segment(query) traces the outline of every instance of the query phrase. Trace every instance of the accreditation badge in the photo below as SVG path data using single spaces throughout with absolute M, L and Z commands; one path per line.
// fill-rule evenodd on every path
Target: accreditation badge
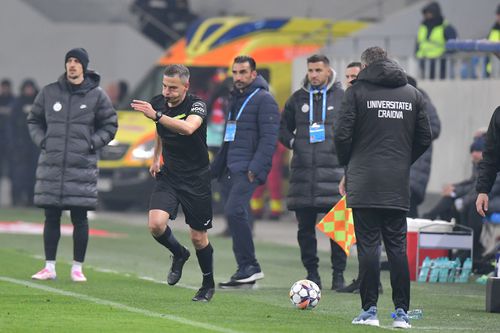
M 313 123 L 313 124 L 309 126 L 310 139 L 310 143 L 316 143 L 325 141 L 325 128 L 323 123 Z
M 224 142 L 230 142 L 234 141 L 236 132 L 236 121 L 228 121 L 226 127 L 226 129 L 224 137 Z

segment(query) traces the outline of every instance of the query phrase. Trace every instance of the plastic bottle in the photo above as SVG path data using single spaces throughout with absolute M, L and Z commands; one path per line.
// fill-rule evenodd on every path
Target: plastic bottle
M 461 266 L 461 262 L 459 258 L 456 258 L 455 260 L 451 262 L 451 267 L 448 278 L 448 282 L 455 282 L 455 280 L 457 277 L 457 272 L 458 270 Z
M 441 259 L 441 263 L 438 275 L 438 282 L 442 283 L 446 283 L 448 279 L 448 277 L 449 271 L 451 267 L 451 263 L 448 258 L 444 257 L 442 258 Z
M 409 310 L 407 313 L 409 319 L 412 320 L 417 320 L 422 318 L 423 316 L 423 310 L 421 309 L 412 309 L 414 310 Z
M 419 274 L 418 281 L 419 282 L 426 282 L 428 278 L 429 273 L 431 266 L 431 259 L 427 256 L 424 260 Z
M 429 282 L 432 283 L 436 283 L 438 280 L 439 273 L 441 266 L 441 258 L 435 258 L 437 259 L 433 259 L 431 265 L 431 269 L 429 278 Z
M 421 309 L 412 309 L 414 310 L 409 310 L 407 313 L 408 318 L 411 320 L 417 320 L 422 318 L 423 316 L 423 310 Z M 391 314 L 392 319 L 394 319 L 396 318 L 396 314 L 397 313 L 393 312 Z
M 461 271 L 460 276 L 454 281 L 456 282 L 463 283 L 467 283 L 469 279 L 472 267 L 472 263 L 471 258 L 467 258 L 464 262 Z

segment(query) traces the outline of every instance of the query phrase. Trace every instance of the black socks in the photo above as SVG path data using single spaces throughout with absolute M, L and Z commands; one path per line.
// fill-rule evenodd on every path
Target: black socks
M 214 288 L 215 286 L 213 274 L 213 249 L 210 243 L 204 248 L 196 251 L 197 258 L 203 275 L 203 280 L 202 287 Z
M 164 233 L 158 237 L 153 235 L 156 241 L 157 241 L 171 251 L 174 256 L 178 256 L 182 255 L 183 251 L 183 248 L 181 244 L 177 241 L 172 232 L 168 225 Z

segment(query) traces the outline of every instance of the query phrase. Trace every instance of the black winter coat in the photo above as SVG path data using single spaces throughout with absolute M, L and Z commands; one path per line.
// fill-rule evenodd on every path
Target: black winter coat
M 409 173 L 411 164 L 431 145 L 431 132 L 429 122 L 425 112 L 425 100 L 418 90 L 407 83 L 406 75 L 401 67 L 393 60 L 383 60 L 371 64 L 360 72 L 358 78 L 352 87 L 348 88 L 344 97 L 341 108 L 334 123 L 334 138 L 340 163 L 347 166 L 346 177 L 347 205 L 354 208 L 381 208 L 409 210 Z
M 310 143 L 309 132 L 309 117 L 310 113 L 309 102 L 309 96 L 310 84 L 306 78 L 303 83 L 303 87 L 295 92 L 287 101 L 281 119 L 280 134 L 279 138 L 281 143 L 294 152 L 291 162 L 290 186 L 288 191 L 287 202 L 288 209 L 293 210 L 304 208 L 317 208 L 325 210 L 329 210 L 341 197 L 338 191 L 338 185 L 345 171 L 338 161 L 333 140 L 333 121 L 335 112 L 339 111 L 344 92 L 340 83 L 335 81 L 335 71 L 330 79 L 326 96 L 325 141 L 316 143 Z M 321 91 L 316 91 L 313 96 L 313 102 L 314 122 L 322 119 L 322 107 L 323 95 Z
M 90 209 L 95 209 L 97 205 L 97 179 L 98 175 L 96 151 L 104 146 L 113 139 L 117 129 L 117 116 L 109 98 L 99 86 L 100 77 L 96 72 L 87 71 L 84 81 L 77 90 L 72 91 L 64 73 L 56 82 L 44 87 L 37 96 L 32 109 L 28 117 L 28 125 L 32 139 L 41 150 L 37 168 L 34 203 L 40 207 L 56 207 L 60 208 L 79 207 Z
M 419 205 L 425 198 L 426 189 L 429 181 L 431 169 L 432 155 L 432 145 L 412 164 L 410 171 L 410 184 L 411 194 Z M 430 125 L 432 133 L 432 140 L 434 141 L 439 137 L 441 128 L 441 123 L 435 107 L 432 103 L 429 97 L 425 91 L 419 89 L 426 101 L 426 106 L 425 110 L 430 122 Z
M 248 102 L 237 122 L 237 128 L 234 141 L 230 142 L 224 142 L 211 167 L 212 176 L 217 177 L 221 177 L 226 167 L 232 172 L 235 173 L 252 171 L 256 176 L 257 181 L 261 184 L 265 182 L 272 165 L 272 159 L 277 143 L 280 116 L 278 106 L 274 98 L 269 92 L 268 84 L 262 76 L 258 75 L 256 79 L 242 92 L 233 90 L 230 103 L 230 111 L 233 119 L 235 118 L 240 108 L 249 95 L 252 94 L 257 88 L 261 88 Z
M 483 158 L 479 165 L 479 174 L 476 189 L 477 193 L 489 193 L 491 190 L 497 176 L 497 174 L 500 170 L 500 106 L 498 106 L 494 112 L 490 121 L 486 136 L 485 148 L 483 152 Z

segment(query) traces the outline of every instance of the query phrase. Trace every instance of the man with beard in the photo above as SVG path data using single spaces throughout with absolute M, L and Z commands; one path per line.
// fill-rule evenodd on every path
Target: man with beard
M 318 54 L 310 56 L 307 60 L 307 74 L 301 88 L 293 93 L 286 103 L 282 114 L 279 138 L 282 144 L 293 151 L 293 157 L 291 163 L 290 185 L 287 198 L 288 209 L 294 211 L 298 222 L 297 238 L 300 249 L 302 262 L 307 272 L 307 278 L 322 287 L 320 276 L 318 270 L 319 259 L 317 255 L 317 243 L 315 227 L 319 217 L 323 217 L 341 197 L 338 187 L 344 173 L 343 169 L 336 156 L 333 138 L 333 122 L 334 114 L 339 110 L 344 93 L 336 73 L 330 66 L 329 60 L 326 56 Z M 333 268 L 331 289 L 336 290 L 344 287 L 344 278 L 343 273 L 345 269 L 347 256 L 343 249 L 330 238 L 331 262 Z
M 257 74 L 255 60 L 248 56 L 239 56 L 234 59 L 232 67 L 234 89 L 232 93 L 226 125 L 223 145 L 215 159 L 212 166 L 213 176 L 218 178 L 222 185 L 222 194 L 225 199 L 225 214 L 233 242 L 233 250 L 238 267 L 236 271 L 228 281 L 218 284 L 222 288 L 230 288 L 239 287 L 244 284 L 253 285 L 258 280 L 263 278 L 264 274 L 256 258 L 251 228 L 249 222 L 251 216 L 249 203 L 252 195 L 257 186 L 264 183 L 271 168 L 273 154 L 276 148 L 280 117 L 277 103 L 274 98 L 269 92 L 268 84 L 261 75 Z

